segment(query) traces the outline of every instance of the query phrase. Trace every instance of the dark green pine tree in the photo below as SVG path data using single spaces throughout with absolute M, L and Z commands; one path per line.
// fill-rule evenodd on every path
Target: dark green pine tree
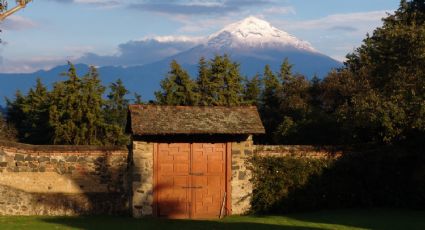
M 129 102 L 129 100 L 125 98 L 129 91 L 125 87 L 121 79 L 119 79 L 113 83 L 109 86 L 110 90 L 109 94 L 107 96 L 108 100 L 106 102 L 104 111 L 104 115 L 106 120 L 107 126 L 106 140 L 108 140 L 108 144 L 120 145 L 124 145 L 128 143 L 129 138 L 125 133 L 125 128 L 127 121 L 127 113 Z M 136 94 L 138 100 L 139 101 L 135 103 L 141 103 L 141 96 Z
M 221 56 L 216 55 L 209 63 L 210 67 L 210 92 L 212 92 L 212 96 L 213 100 L 211 104 L 214 105 L 224 105 L 226 106 L 239 105 L 243 103 L 243 90 L 244 88 L 242 83 L 243 79 L 240 75 L 239 64 L 231 61 L 231 60 L 227 55 Z
M 292 66 L 286 58 L 281 66 L 279 76 L 281 80 L 281 86 L 279 94 L 280 106 L 281 113 L 291 117 L 296 120 L 304 119 L 305 118 L 309 108 L 309 92 L 310 84 L 308 80 L 302 75 L 292 75 Z
M 25 102 L 22 108 L 25 118 L 22 122 L 24 122 L 25 132 L 23 141 L 28 143 L 37 144 L 45 144 L 50 142 L 51 138 L 52 130 L 49 124 L 48 118 L 49 102 L 49 96 L 48 92 L 46 88 L 42 83 L 40 79 L 37 79 L 35 89 L 31 89 L 26 97 Z
M 120 80 L 111 85 L 111 91 L 108 95 L 108 102 L 103 101 L 103 96 L 105 89 L 101 84 L 99 76 L 96 68 L 90 67 L 89 72 L 81 78 L 77 75 L 76 70 L 73 64 L 69 62 L 69 71 L 63 74 L 69 79 L 64 81 L 55 83 L 52 91 L 50 93 L 38 79 L 35 88 L 31 89 L 26 96 L 22 95 L 18 90 L 15 101 L 7 99 L 8 111 L 8 124 L 13 125 L 16 129 L 19 140 L 27 143 L 40 144 L 97 145 L 124 145 L 128 143 L 128 137 L 124 134 L 124 130 L 128 101 L 125 96 L 128 92 L 124 87 Z M 9 127 L 8 131 L 13 131 Z
M 155 92 L 156 99 L 159 104 L 168 105 L 196 105 L 198 97 L 196 91 L 196 85 L 191 79 L 189 75 L 177 62 L 178 61 L 173 60 L 170 65 L 170 70 L 167 77 L 161 81 L 161 91 Z
M 54 130 L 52 143 L 57 144 L 82 144 L 83 140 L 80 139 L 78 127 L 79 127 L 83 111 L 81 109 L 79 105 L 80 101 L 80 91 L 81 80 L 77 75 L 75 67 L 72 63 L 68 63 L 69 67 L 68 72 L 61 75 L 69 78 L 65 81 L 56 83 L 51 94 L 52 103 L 49 109 L 49 123 Z
M 269 143 L 273 143 L 273 134 L 278 126 L 282 120 L 282 117 L 279 110 L 280 102 L 279 94 L 282 86 L 277 77 L 271 70 L 269 65 L 266 65 L 264 70 L 263 79 L 264 88 L 260 96 L 259 110 L 264 125 L 266 130 L 266 135 L 263 142 Z
M 210 77 L 209 88 L 210 96 L 211 100 L 210 105 L 226 105 L 225 96 L 224 97 L 225 83 L 226 65 L 224 58 L 222 56 L 216 55 L 213 59 L 209 61 L 209 73 Z
M 251 80 L 247 79 L 245 80 L 244 99 L 244 103 L 250 105 L 258 105 L 259 103 L 262 87 L 262 81 L 259 74 L 256 74 Z
M 7 106 L 7 123 L 8 123 L 14 126 L 17 132 L 17 138 L 22 141 L 24 140 L 27 135 L 26 134 L 28 129 L 25 126 L 25 122 L 26 118 L 23 109 L 25 105 L 26 101 L 26 97 L 18 90 L 15 94 L 15 99 L 13 100 L 6 98 Z
M 232 62 L 229 57 L 226 55 L 224 57 L 226 66 L 227 68 L 227 74 L 225 74 L 224 83 L 225 81 L 225 90 L 224 88 L 225 94 L 225 104 L 229 106 L 239 105 L 243 104 L 243 89 L 244 91 L 243 83 L 243 79 L 240 74 L 240 66 L 237 62 Z
M 101 110 L 103 105 L 102 96 L 105 89 L 101 86 L 97 71 L 94 67 L 90 68 L 89 73 L 82 78 L 78 77 L 75 67 L 72 63 L 69 63 L 70 66 L 69 71 L 63 74 L 68 80 L 56 83 L 50 97 L 52 101 L 49 111 L 49 124 L 54 128 L 53 143 L 56 144 L 86 145 L 95 145 L 104 143 L 103 134 L 105 129 L 102 111 Z
M 215 100 L 215 94 L 213 91 L 210 71 L 207 63 L 204 57 L 201 57 L 199 61 L 198 68 L 198 76 L 196 82 L 196 90 L 199 96 L 198 105 L 205 106 L 212 105 Z
M 279 94 L 279 114 L 283 117 L 274 135 L 275 141 L 279 143 L 296 143 L 305 144 L 311 141 L 311 137 L 306 135 L 306 128 L 311 122 L 309 118 L 311 110 L 310 101 L 310 82 L 302 75 L 292 75 L 292 66 L 286 58 L 281 66 L 279 76 L 282 82 Z
M 283 83 L 288 80 L 290 80 L 293 76 L 292 71 L 293 65 L 289 63 L 288 57 L 287 59 L 286 57 L 280 67 L 279 77 L 281 82 Z
M 105 144 L 102 138 L 105 127 L 105 122 L 104 117 L 102 113 L 102 107 L 104 103 L 102 96 L 106 88 L 101 85 L 101 82 L 96 67 L 91 66 L 88 73 L 81 79 L 80 100 L 79 108 L 82 112 L 81 117 L 80 126 L 78 127 L 79 131 L 79 135 L 80 143 L 85 144 L 92 145 L 96 145 Z
M 129 91 L 125 87 L 121 79 L 119 79 L 115 82 L 110 84 L 109 89 L 110 91 L 107 96 L 108 100 L 106 101 L 105 110 L 105 118 L 109 124 L 115 124 L 121 127 L 125 127 L 126 123 L 127 111 L 129 103 L 129 100 L 125 98 Z
M 23 142 L 34 144 L 44 144 L 49 143 L 52 131 L 48 122 L 48 110 L 49 96 L 46 88 L 42 83 L 40 79 L 37 79 L 35 89 L 30 89 L 26 96 L 22 95 L 19 91 L 16 93 L 16 97 L 14 101 L 7 99 L 8 109 L 8 123 L 12 124 L 17 131 L 18 139 Z
M 13 100 L 6 98 L 7 108 L 6 106 L 7 110 L 6 122 L 8 126 L 13 128 L 15 131 L 15 138 L 20 141 L 24 141 L 27 135 L 27 133 L 29 129 L 25 126 L 26 122 L 26 115 L 23 111 L 26 101 L 26 96 L 25 96 L 18 90 L 15 94 L 15 99 Z

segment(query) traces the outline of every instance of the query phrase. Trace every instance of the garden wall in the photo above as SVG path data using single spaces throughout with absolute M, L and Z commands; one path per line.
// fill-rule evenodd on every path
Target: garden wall
M 124 148 L 116 148 L 85 146 L 36 146 L 0 141 L 0 215 L 71 215 L 104 214 L 118 214 L 127 213 L 129 209 L 127 191 L 127 164 L 128 150 Z
M 386 146 L 361 145 L 342 148 L 320 148 L 304 146 L 256 146 L 256 157 L 250 161 L 253 189 L 251 200 L 251 212 L 258 213 L 271 213 L 275 214 L 326 209 L 368 208 L 375 207 L 413 208 L 424 209 L 425 205 L 424 193 L 425 189 L 425 172 L 424 168 L 425 158 L 423 148 L 414 148 L 410 146 Z
M 136 217 L 152 215 L 153 187 L 153 144 L 146 142 L 134 142 L 132 152 L 125 148 L 85 146 L 38 146 L 0 141 L 0 215 L 82 215 L 105 214 L 132 214 Z M 252 175 L 247 161 L 254 155 L 279 157 L 288 156 L 304 158 L 330 158 L 342 156 L 342 152 L 336 149 L 307 146 L 262 146 L 254 145 L 250 136 L 246 141 L 232 142 L 231 155 L 232 153 L 231 206 L 232 214 L 242 214 L 250 211 L 253 186 L 251 181 Z
M 303 158 L 301 157 L 312 158 L 337 158 L 342 156 L 343 152 L 340 147 L 334 147 L 324 146 L 320 147 L 318 146 L 296 145 L 255 145 L 254 150 L 255 154 L 259 156 L 286 157 L 284 156 L 298 157 Z

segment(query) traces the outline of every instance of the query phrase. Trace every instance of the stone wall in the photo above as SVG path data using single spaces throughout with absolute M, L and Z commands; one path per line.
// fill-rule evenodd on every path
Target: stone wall
M 232 207 L 231 213 L 235 215 L 242 214 L 246 213 L 250 208 L 250 200 L 252 192 L 252 185 L 250 181 L 251 176 L 251 172 L 247 168 L 247 164 L 246 160 L 253 155 L 254 147 L 252 139 L 252 136 L 249 136 L 246 141 L 236 142 L 231 143 L 232 147 L 231 148 L 232 159 L 231 166 L 232 171 L 231 190 L 231 203 Z
M 124 148 L 115 148 L 84 146 L 36 146 L 0 141 L 0 215 L 72 215 L 95 214 L 128 214 L 132 212 L 133 217 L 151 216 L 153 212 L 153 172 L 154 142 L 134 141 L 130 152 Z M 231 167 L 232 171 L 231 186 L 231 214 L 243 214 L 249 211 L 252 192 L 251 175 L 247 162 L 252 155 L 270 156 L 321 157 L 339 157 L 343 152 L 335 148 L 304 146 L 254 146 L 251 135 L 245 141 L 231 142 Z
M 232 214 L 243 214 L 249 211 L 253 187 L 250 181 L 252 175 L 249 169 L 247 159 L 254 155 L 279 157 L 286 156 L 300 157 L 319 158 L 329 157 L 333 158 L 342 156 L 342 151 L 337 147 L 325 147 L 286 145 L 288 146 L 274 145 L 253 145 L 252 138 L 251 136 L 245 141 L 232 143 L 232 179 L 231 183 L 232 195 Z
M 133 217 L 151 216 L 153 213 L 153 167 L 154 145 L 153 143 L 144 142 L 140 141 L 133 141 L 132 154 L 131 152 L 132 158 L 132 211 Z
M 72 215 L 128 213 L 127 162 L 128 150 L 124 148 L 111 148 L 87 146 L 36 146 L 0 141 L 0 215 Z

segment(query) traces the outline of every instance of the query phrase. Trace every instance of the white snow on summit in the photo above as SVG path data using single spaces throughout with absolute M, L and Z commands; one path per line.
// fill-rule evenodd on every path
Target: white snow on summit
M 294 48 L 304 50 L 311 52 L 317 52 L 310 43 L 303 41 L 288 33 L 274 27 L 268 22 L 258 18 L 251 16 L 242 20 L 227 26 L 223 29 L 209 36 L 206 45 L 215 49 L 228 48 L 289 48 Z
M 201 43 L 205 41 L 205 38 L 203 37 L 183 36 L 174 36 L 170 35 L 172 36 L 150 36 L 144 37 L 136 41 L 149 41 L 151 40 L 156 41 L 160 43 L 171 43 L 175 42 L 192 43 L 197 44 Z

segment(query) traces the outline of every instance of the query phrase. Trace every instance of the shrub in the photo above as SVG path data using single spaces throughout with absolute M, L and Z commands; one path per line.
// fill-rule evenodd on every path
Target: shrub
M 315 159 L 288 157 L 265 157 L 255 156 L 249 160 L 253 174 L 252 181 L 254 187 L 252 201 L 252 210 L 257 213 L 272 212 L 280 212 L 288 209 L 288 204 L 295 201 L 291 201 L 292 197 L 291 196 L 294 192 L 303 188 L 310 182 L 310 178 L 314 176 L 318 176 L 322 174 L 324 170 L 332 165 L 333 161 L 328 159 Z
M 3 118 L 1 112 L 0 113 L 0 140 L 4 140 L 11 141 L 16 140 L 16 130 L 15 130 L 9 125 L 7 123 Z
M 343 157 L 336 159 L 316 159 L 289 157 L 253 157 L 250 161 L 250 165 L 253 172 L 252 182 L 254 186 L 252 200 L 252 213 L 280 213 L 321 209 L 350 208 L 385 207 L 425 209 L 425 156 L 422 149 L 414 149 L 392 147 L 392 148 L 369 150 L 346 153 Z

